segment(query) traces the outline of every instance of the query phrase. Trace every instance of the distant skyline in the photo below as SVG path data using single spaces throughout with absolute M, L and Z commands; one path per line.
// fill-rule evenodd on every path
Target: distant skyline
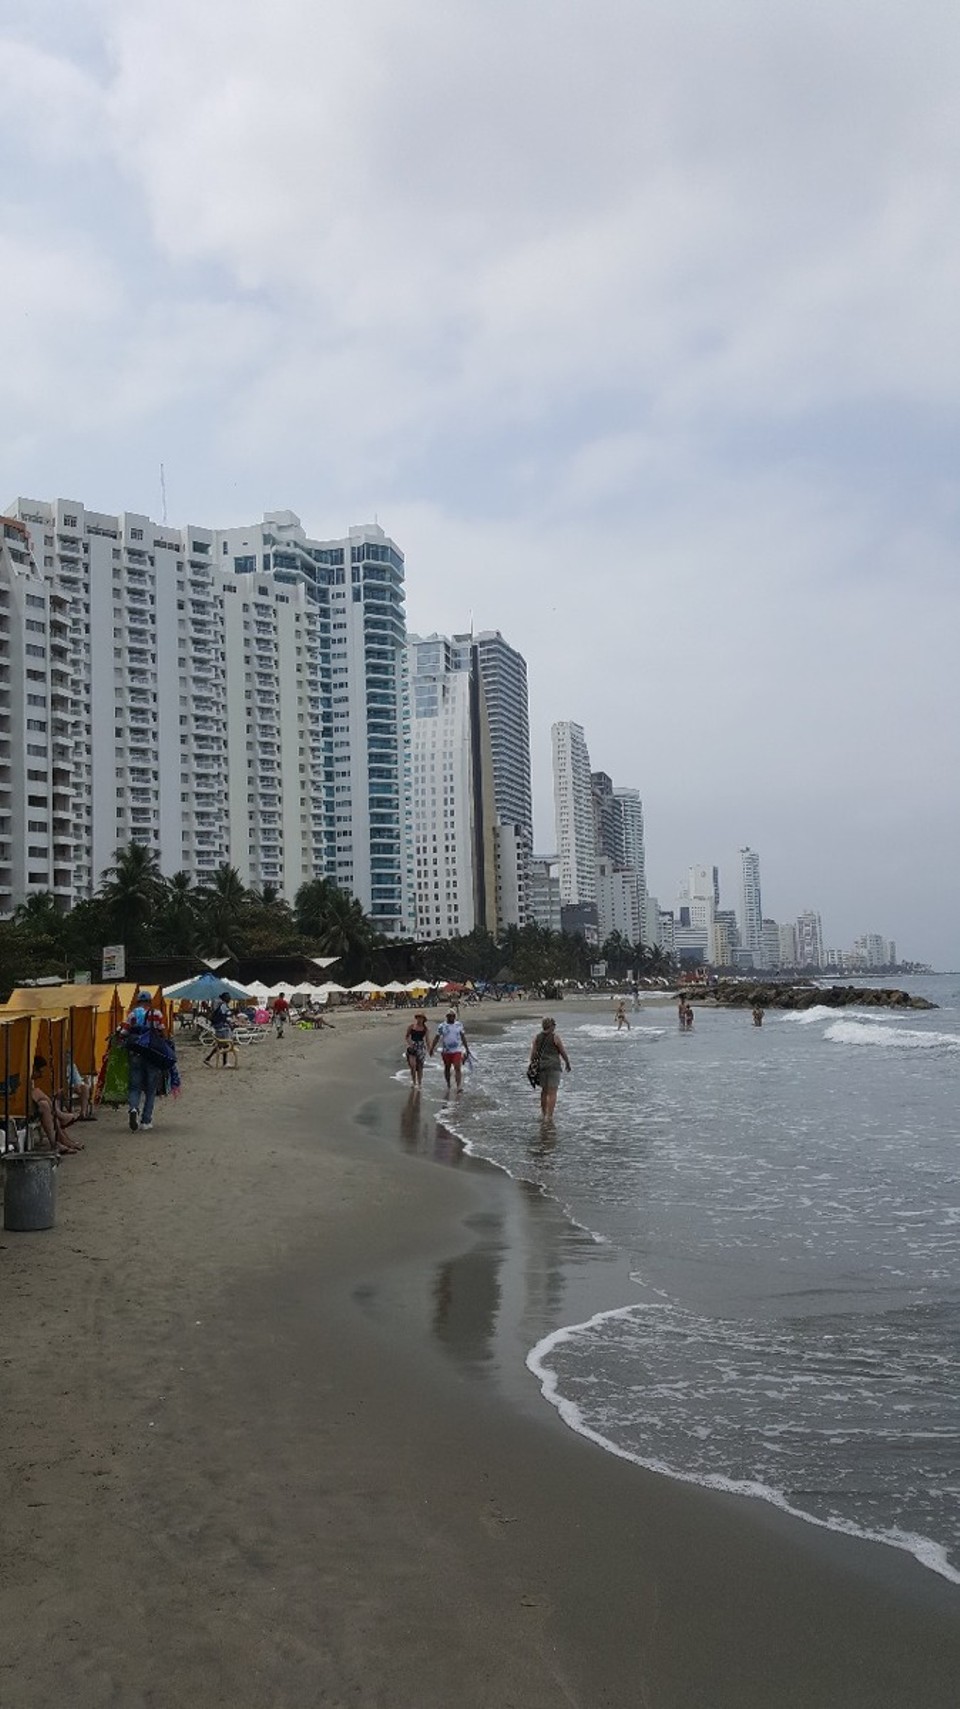
M 960 841 L 957 764 L 960 603 L 960 334 L 957 330 L 960 14 L 943 0 L 828 7 L 819 0 L 669 0 L 528 0 L 514 8 L 415 0 L 400 14 L 385 1 L 189 0 L 8 0 L 0 33 L 2 181 L 3 497 L 72 495 L 106 511 L 123 506 L 159 516 L 162 461 L 171 523 L 241 524 L 288 505 L 318 537 L 376 518 L 406 553 L 411 630 L 499 629 L 528 661 L 538 850 L 552 844 L 550 724 L 582 723 L 594 765 L 643 794 L 650 890 L 666 900 L 691 861 L 720 864 L 725 905 L 737 906 L 740 846 L 760 851 L 765 914 L 782 921 L 815 907 L 832 946 L 872 929 L 895 939 L 901 956 L 960 967 L 953 855 Z

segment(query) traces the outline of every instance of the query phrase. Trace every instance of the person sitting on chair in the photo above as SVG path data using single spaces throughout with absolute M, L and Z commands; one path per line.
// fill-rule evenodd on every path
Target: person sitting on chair
M 34 1110 L 49 1147 L 62 1155 L 76 1154 L 84 1149 L 82 1145 L 73 1143 L 66 1138 L 65 1129 L 70 1126 L 78 1119 L 76 1115 L 64 1113 L 38 1082 L 38 1075 L 43 1073 L 48 1066 L 46 1059 L 38 1055 L 34 1061 L 31 1085 L 31 1096 Z

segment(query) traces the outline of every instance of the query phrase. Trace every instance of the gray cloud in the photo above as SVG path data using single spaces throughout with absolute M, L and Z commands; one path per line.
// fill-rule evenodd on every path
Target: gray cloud
M 12 6 L 0 66 L 15 97 L 0 116 L 0 139 L 16 164 L 1 211 L 19 251 L 0 283 L 6 374 L 18 404 L 2 428 L 8 476 L 21 489 L 71 491 L 95 504 L 153 504 L 161 455 L 177 515 L 241 520 L 268 504 L 292 504 L 319 531 L 377 512 L 408 551 L 411 616 L 418 625 L 499 624 L 531 660 L 542 843 L 550 842 L 547 730 L 552 717 L 581 718 L 596 762 L 645 792 L 653 883 L 666 898 L 689 861 L 722 859 L 746 839 L 762 851 L 766 906 L 783 917 L 817 904 L 834 944 L 870 928 L 897 936 L 903 950 L 960 965 L 946 881 L 956 837 L 955 547 L 960 499 L 955 468 L 960 232 L 954 206 L 960 136 L 955 110 L 960 19 L 945 3 L 652 2 L 561 0 L 445 5 L 246 0 L 83 0 L 63 37 L 51 5 Z

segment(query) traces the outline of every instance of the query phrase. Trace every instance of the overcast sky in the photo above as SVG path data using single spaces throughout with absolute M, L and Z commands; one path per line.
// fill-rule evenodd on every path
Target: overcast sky
M 942 0 L 264 0 L 5 0 L 0 41 L 2 496 L 73 496 L 96 508 L 160 511 L 158 464 L 165 463 L 170 522 L 229 525 L 289 506 L 321 537 L 376 517 L 406 552 L 411 628 L 499 627 L 529 660 L 538 847 L 553 847 L 549 725 L 559 717 L 584 724 L 593 764 L 644 795 L 650 886 L 668 906 L 689 863 L 720 864 L 725 905 L 737 905 L 738 845 L 760 850 L 764 912 L 784 921 L 817 907 L 831 947 L 871 929 L 896 938 L 901 954 L 960 968 L 958 889 L 960 237 L 960 10 Z

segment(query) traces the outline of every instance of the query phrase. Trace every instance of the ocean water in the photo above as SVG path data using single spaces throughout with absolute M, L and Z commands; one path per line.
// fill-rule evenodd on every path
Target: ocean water
M 904 982 L 941 1005 L 931 1012 L 815 1009 L 796 1016 L 772 1011 L 758 1030 L 744 1012 L 697 1010 L 693 1032 L 680 1034 L 674 1008 L 645 1003 L 628 1033 L 615 1033 L 609 1003 L 562 1004 L 557 1021 L 575 1069 L 562 1083 L 554 1132 L 540 1129 L 537 1097 L 522 1075 L 533 1030 L 528 1022 L 507 1021 L 503 1035 L 483 1042 L 465 1094 L 444 1109 L 443 1119 L 469 1150 L 555 1198 L 568 1217 L 625 1261 L 631 1294 L 583 1322 L 561 1323 L 529 1351 L 527 1364 L 568 1424 L 611 1451 L 667 1475 L 766 1499 L 811 1521 L 906 1548 L 929 1568 L 960 1582 L 960 975 Z

